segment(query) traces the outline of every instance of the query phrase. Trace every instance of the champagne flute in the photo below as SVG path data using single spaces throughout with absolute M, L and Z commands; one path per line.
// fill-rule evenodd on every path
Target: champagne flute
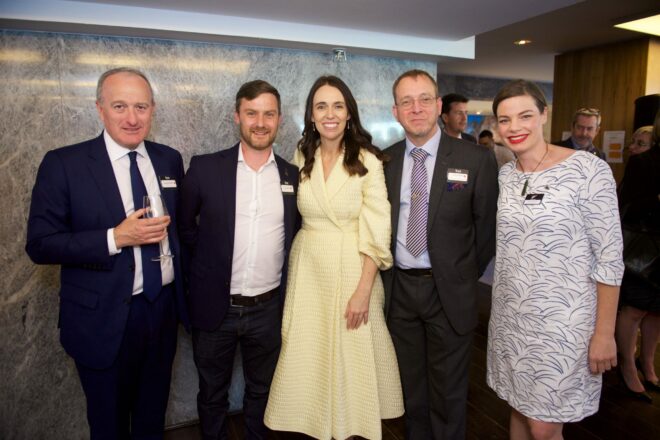
M 148 195 L 143 197 L 143 207 L 146 209 L 145 218 L 154 218 L 166 216 L 168 215 L 167 207 L 161 195 Z M 164 240 L 159 242 L 160 255 L 152 258 L 152 261 L 160 261 L 164 259 L 173 258 L 169 250 L 166 254 L 164 247 Z

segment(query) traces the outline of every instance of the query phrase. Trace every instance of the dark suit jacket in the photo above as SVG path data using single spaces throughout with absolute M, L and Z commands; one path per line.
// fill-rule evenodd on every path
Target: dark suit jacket
M 576 149 L 570 137 L 562 141 L 552 142 L 552 144 L 572 149 Z M 594 154 L 603 160 L 606 160 L 606 157 L 603 151 L 598 148 L 594 146 L 595 151 L 592 153 Z
M 189 286 L 189 306 L 191 322 L 194 327 L 209 331 L 216 329 L 221 323 L 228 309 L 233 258 L 236 200 L 236 184 L 239 143 L 229 149 L 210 154 L 193 157 L 184 180 L 182 195 L 182 207 L 179 225 L 182 243 L 189 250 L 190 260 L 185 269 Z M 300 218 L 297 209 L 298 168 L 276 155 L 276 161 L 282 183 L 293 185 L 295 190 L 293 195 L 283 194 L 284 207 L 285 255 L 280 288 L 280 300 L 284 301 L 289 252 L 294 236 L 300 225 Z
M 107 242 L 107 230 L 116 226 L 126 218 L 119 190 L 102 135 L 94 139 L 48 152 L 41 163 L 33 191 L 28 224 L 26 251 L 36 264 L 61 264 L 60 317 L 59 322 L 61 343 L 69 355 L 87 367 L 100 369 L 109 367 L 115 359 L 119 349 L 130 308 L 135 270 L 134 254 L 131 248 L 126 248 L 116 255 L 110 257 Z M 160 188 L 172 220 L 168 232 L 174 265 L 177 309 L 180 320 L 187 326 L 188 320 L 185 305 L 177 224 L 178 188 L 161 188 Z M 145 141 L 145 145 L 157 177 L 168 176 L 176 181 L 178 187 L 183 177 L 183 163 L 180 153 L 167 146 Z
M 470 134 L 463 132 L 461 134 L 462 139 L 476 144 L 478 143 L 476 138 Z
M 497 165 L 493 153 L 479 145 L 451 137 L 443 133 L 441 139 L 436 160 L 429 198 L 429 216 L 427 224 L 428 247 L 434 279 L 443 307 L 453 328 L 460 334 L 464 334 L 476 327 L 477 319 L 476 300 L 478 279 L 485 269 L 495 252 L 495 220 L 498 194 Z M 400 204 L 401 179 L 405 149 L 405 141 L 401 141 L 384 151 L 391 159 L 384 167 L 389 200 L 392 207 L 392 252 L 396 261 L 396 242 Z M 447 174 L 449 168 L 468 170 L 468 183 L 463 189 L 448 191 Z M 392 293 L 392 280 L 396 267 L 383 274 L 385 288 L 387 313 Z

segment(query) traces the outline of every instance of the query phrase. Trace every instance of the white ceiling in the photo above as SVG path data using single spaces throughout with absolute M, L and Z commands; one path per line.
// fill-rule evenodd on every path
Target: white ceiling
M 611 27 L 616 19 L 658 9 L 658 0 L 335 0 L 331 2 L 307 0 L 147 0 L 17 0 L 0 2 L 0 28 L 106 33 L 135 36 L 157 36 L 167 38 L 185 38 L 321 50 L 339 46 L 353 52 L 438 60 L 441 73 L 505 78 L 518 77 L 552 82 L 554 55 L 566 51 L 635 38 L 642 34 Z M 523 38 L 534 40 L 531 46 L 516 47 L 511 42 Z
M 74 0 L 85 3 L 108 4 L 190 12 L 298 23 L 377 32 L 390 32 L 394 34 L 449 40 L 459 40 L 559 8 L 577 3 L 582 0 L 503 0 L 498 1 L 484 0 L 337 0 L 331 1 L 297 0 L 188 0 L 184 1 L 178 0 Z

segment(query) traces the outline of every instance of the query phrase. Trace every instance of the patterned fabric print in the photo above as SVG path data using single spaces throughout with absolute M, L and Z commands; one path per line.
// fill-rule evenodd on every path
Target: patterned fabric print
M 520 413 L 534 419 L 551 422 L 573 422 L 598 411 L 602 375 L 591 375 L 588 366 L 588 345 L 594 329 L 597 299 L 596 282 L 619 286 L 623 274 L 622 243 L 615 184 L 608 164 L 587 152 L 576 152 L 566 160 L 544 171 L 530 175 L 516 171 L 514 162 L 507 163 L 499 173 L 500 194 L 498 202 L 497 249 L 491 316 L 489 325 L 487 381 L 490 387 Z M 544 194 L 538 205 L 526 205 L 520 190 L 529 177 L 528 194 Z
M 311 177 L 300 182 L 297 202 L 304 222 L 294 241 L 291 251 L 288 282 L 282 324 L 282 348 L 271 388 L 265 416 L 265 424 L 273 430 L 301 432 L 318 439 L 344 439 L 353 435 L 369 439 L 382 439 L 381 419 L 398 417 L 403 414 L 403 401 L 395 351 L 384 318 L 384 292 L 380 275 L 376 277 L 370 300 L 368 323 L 355 330 L 347 330 L 344 315 L 349 300 L 356 288 L 362 272 L 362 254 L 370 256 L 382 270 L 392 266 L 390 247 L 390 207 L 388 203 L 382 164 L 372 153 L 363 152 L 362 161 L 369 171 L 365 176 L 348 176 L 341 155 L 325 182 L 321 165 L 314 166 Z M 298 153 L 293 161 L 300 167 L 304 161 Z M 321 164 L 320 149 L 316 150 L 315 164 Z

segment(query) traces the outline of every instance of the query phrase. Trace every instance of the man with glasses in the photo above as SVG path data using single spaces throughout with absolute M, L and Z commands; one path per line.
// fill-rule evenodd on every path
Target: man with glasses
M 571 137 L 563 141 L 558 142 L 554 142 L 554 144 L 565 147 L 589 152 L 606 161 L 605 154 L 599 149 L 593 145 L 593 141 L 599 133 L 601 122 L 601 116 L 599 110 L 594 108 L 580 108 L 575 113 L 573 117 Z
M 393 115 L 404 128 L 406 138 L 384 151 L 391 159 L 384 167 L 389 200 L 392 207 L 392 251 L 395 263 L 393 268 L 383 273 L 386 299 L 385 309 L 399 364 L 406 409 L 406 437 L 410 439 L 465 439 L 465 433 L 469 359 L 472 332 L 477 323 L 477 280 L 495 252 L 495 216 L 498 193 L 496 161 L 493 154 L 483 147 L 460 140 L 441 132 L 437 122 L 442 106 L 435 80 L 426 71 L 412 70 L 401 75 L 393 85 L 394 104 Z

